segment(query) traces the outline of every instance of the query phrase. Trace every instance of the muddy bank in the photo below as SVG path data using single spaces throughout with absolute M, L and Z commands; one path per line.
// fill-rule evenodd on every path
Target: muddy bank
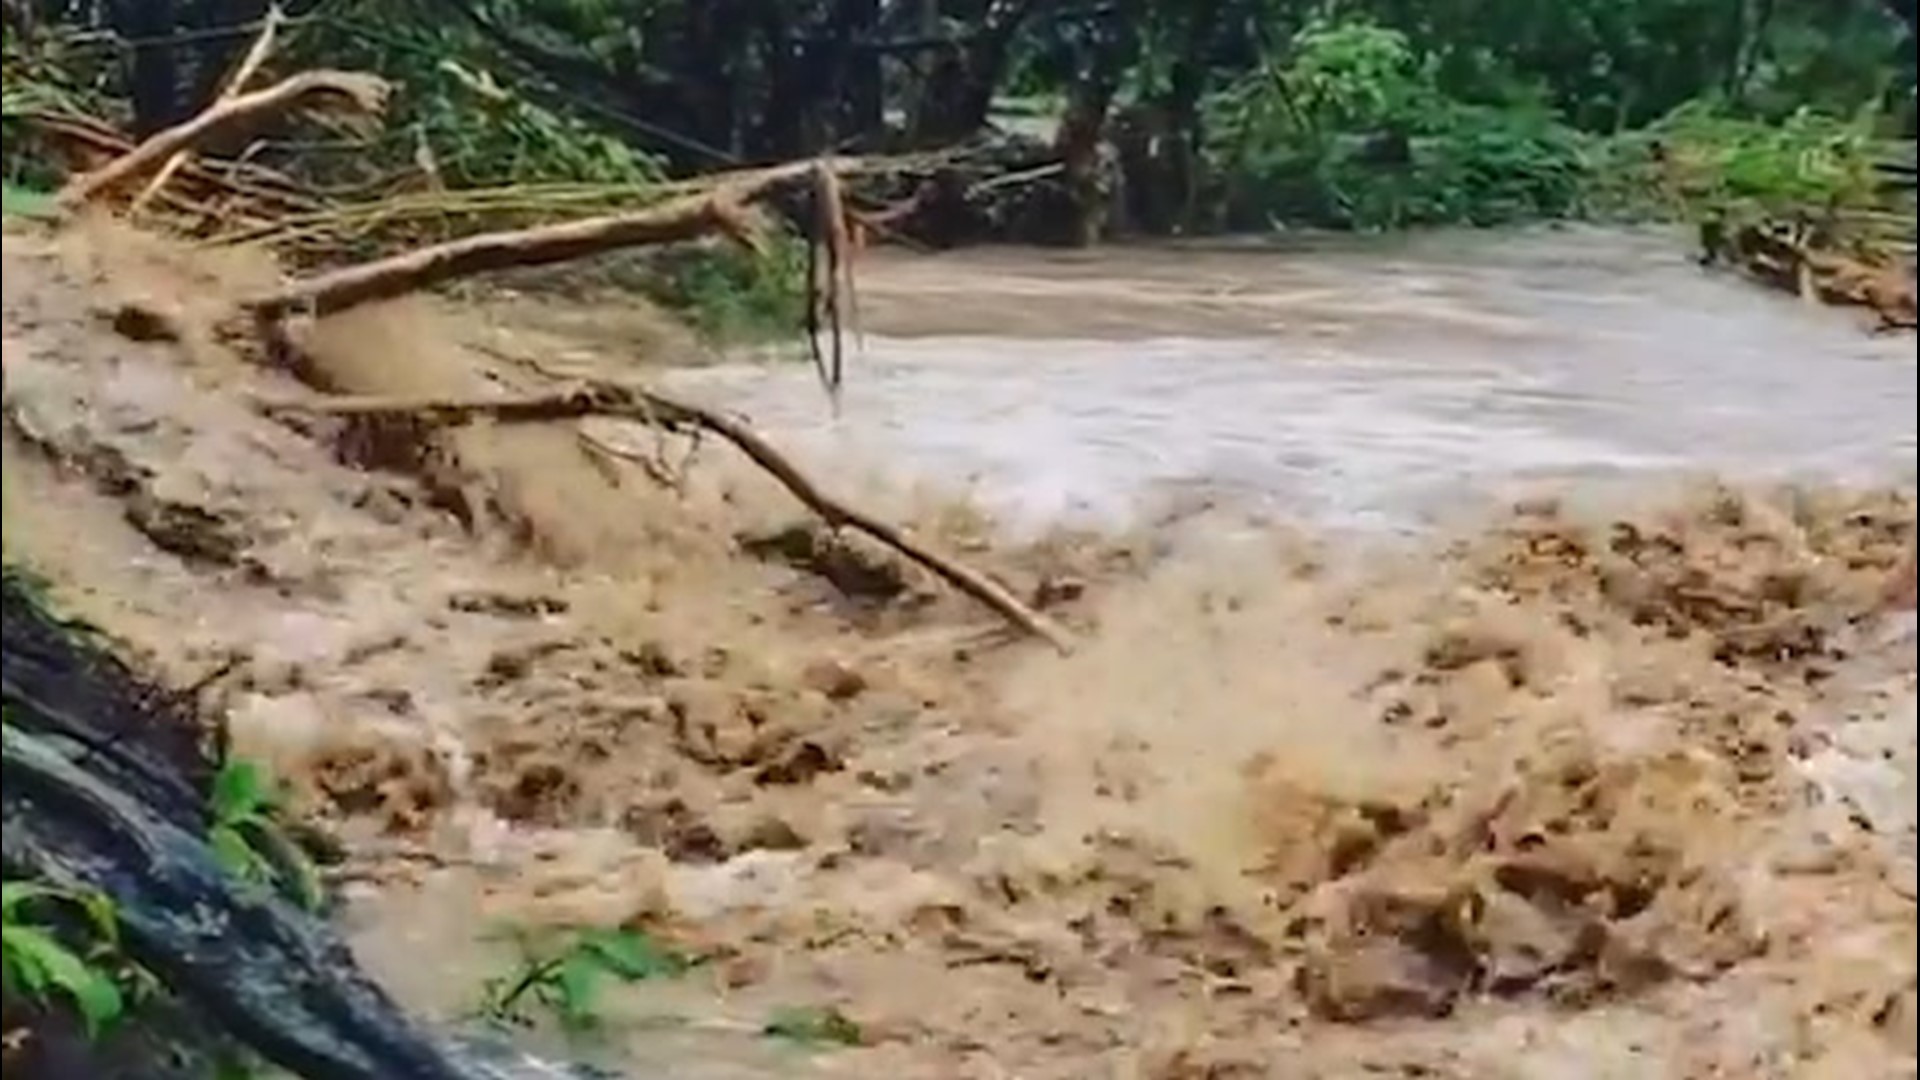
M 582 463 L 562 434 L 463 448 L 485 513 L 464 529 L 419 473 L 359 469 L 328 430 L 292 430 L 249 406 L 289 382 L 220 354 L 124 341 L 99 315 L 125 281 L 108 259 L 11 243 L 0 285 L 6 325 L 6 550 L 62 584 L 59 598 L 185 683 L 231 657 L 233 672 L 208 689 L 243 752 L 272 763 L 347 850 L 351 921 L 365 960 L 404 1001 L 457 1016 L 511 960 L 483 931 L 502 924 L 638 925 L 708 962 L 682 978 L 614 992 L 596 1054 L 632 1075 L 1055 1076 L 1772 1076 L 1897 1074 L 1913 1056 L 1913 653 L 1876 615 L 1879 593 L 1913 533 L 1911 486 L 1777 490 L 1754 483 L 1502 511 L 1450 536 L 1371 546 L 1320 529 L 1231 531 L 1204 517 L 1164 530 L 1010 543 L 974 510 L 932 498 L 885 500 L 1086 635 L 1071 660 L 1013 643 L 915 571 L 809 529 L 790 503 L 707 447 L 679 491 Z M 461 352 L 431 323 L 460 315 L 429 305 L 320 328 L 339 377 L 437 390 L 444 380 L 536 378 L 513 360 Z M 791 1006 L 836 1007 L 859 1024 L 856 1048 L 791 1047 L 759 1035 L 769 1016 Z M 583 341 L 577 363 L 608 359 Z

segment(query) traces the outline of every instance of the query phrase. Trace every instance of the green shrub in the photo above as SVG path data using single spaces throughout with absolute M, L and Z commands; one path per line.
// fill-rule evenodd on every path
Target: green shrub
M 1589 169 L 1586 138 L 1568 127 L 1547 107 L 1523 99 L 1496 106 L 1463 103 L 1440 93 L 1431 62 L 1415 55 L 1403 33 L 1373 24 L 1314 22 L 1293 39 L 1290 65 L 1253 72 L 1211 102 L 1215 167 L 1228 173 L 1228 224 L 1243 226 L 1266 220 L 1367 229 L 1454 223 L 1485 225 L 1572 214 L 1578 210 Z M 1405 160 L 1382 159 L 1381 146 L 1404 140 Z
M 118 952 L 118 919 L 112 901 L 104 896 L 77 893 L 23 880 L 0 883 L 0 983 L 7 994 L 50 1005 L 59 997 L 74 1007 L 89 1035 L 97 1036 L 125 1013 L 126 1003 L 120 988 L 110 971 L 102 965 L 101 954 Z M 60 909 L 79 915 L 95 941 L 84 955 L 68 945 L 50 919 Z
M 724 345 L 757 342 L 795 336 L 803 328 L 807 301 L 805 243 L 795 237 L 778 236 L 760 253 L 729 243 L 704 244 L 662 254 L 650 263 L 651 274 L 635 282 L 658 302 L 680 314 L 710 341 Z

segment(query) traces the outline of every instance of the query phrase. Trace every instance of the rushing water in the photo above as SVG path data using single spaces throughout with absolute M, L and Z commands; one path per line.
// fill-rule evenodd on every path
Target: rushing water
M 1879 479 L 1910 475 L 1915 455 L 1916 366 L 1911 336 L 1867 334 L 1857 313 L 1818 308 L 1697 267 L 1674 236 L 1570 229 L 1521 233 L 1443 233 L 1402 241 L 1107 249 L 1084 255 L 1005 251 L 886 260 L 864 269 L 861 300 L 869 335 L 853 356 L 840 414 L 835 418 L 806 364 L 729 364 L 683 375 L 705 395 L 738 407 L 814 462 L 880 463 L 901 477 L 971 486 L 989 505 L 1029 523 L 1080 514 L 1125 515 L 1175 490 L 1199 490 L 1321 523 L 1406 527 L 1475 494 L 1529 479 L 1634 477 L 1670 471 Z

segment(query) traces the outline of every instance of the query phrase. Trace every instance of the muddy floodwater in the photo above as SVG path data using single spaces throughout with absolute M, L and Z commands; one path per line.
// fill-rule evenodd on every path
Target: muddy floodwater
M 1915 342 L 1691 264 L 1682 236 L 1582 229 L 934 255 L 872 252 L 859 272 L 861 325 L 837 412 L 803 360 L 744 360 L 650 373 L 748 415 L 822 483 L 964 559 L 1071 630 L 1070 655 L 1004 633 L 990 612 L 874 546 L 834 535 L 739 455 L 618 421 L 395 431 L 399 453 L 368 463 L 370 439 L 260 409 L 314 390 L 226 350 L 211 325 L 271 273 L 103 221 L 4 249 L 6 556 L 57 583 L 51 598 L 218 715 L 234 752 L 282 780 L 292 809 L 339 839 L 340 926 L 369 975 L 424 1021 L 464 1032 L 488 1001 L 523 1048 L 625 1077 L 1000 1080 L 1779 1078 L 1913 1076 L 1916 807 L 1912 619 L 1884 619 L 1886 586 L 1913 542 Z M 509 293 L 395 300 L 301 327 L 311 378 L 331 392 L 436 399 L 629 375 L 647 325 L 631 302 Z M 591 1037 L 568 1037 L 530 978 L 576 928 L 639 928 L 693 964 L 673 977 L 599 984 Z M 114 316 L 132 302 L 178 306 L 183 341 L 128 341 Z M 1520 492 L 1620 495 L 1616 505 L 1488 507 Z M 1649 489 L 1702 474 L 1724 482 L 1708 492 Z M 1241 508 L 1277 524 L 1240 529 Z
M 1748 478 L 1886 479 L 1910 474 L 1915 453 L 1916 380 L 1912 337 L 1863 333 L 1857 314 L 1806 305 L 1694 265 L 1682 238 L 1665 234 L 1574 229 L 1520 233 L 1439 233 L 1411 239 L 1277 241 L 1111 249 L 1085 254 L 984 250 L 936 258 L 879 257 L 862 266 L 859 304 L 867 338 L 852 352 L 840 416 L 831 416 L 808 365 L 731 364 L 685 376 L 822 462 L 880 464 L 903 479 L 971 485 L 984 501 L 1022 522 L 1127 515 L 1176 494 L 1248 503 L 1291 520 L 1403 528 L 1456 504 L 1464 491 L 1488 492 L 1514 481 L 1705 471 Z

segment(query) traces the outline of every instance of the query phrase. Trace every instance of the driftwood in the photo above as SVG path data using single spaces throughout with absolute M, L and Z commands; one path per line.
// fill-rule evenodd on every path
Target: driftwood
M 1072 639 L 1068 632 L 983 574 L 924 547 L 896 527 L 829 495 L 750 426 L 723 414 L 646 388 L 600 382 L 549 394 L 483 399 L 405 399 L 382 397 L 337 397 L 266 403 L 269 410 L 301 410 L 325 415 L 404 418 L 431 424 L 456 425 L 483 418 L 510 423 L 550 421 L 610 415 L 671 428 L 688 428 L 712 432 L 732 443 L 832 528 L 853 528 L 928 569 L 1023 632 L 1044 640 L 1064 654 L 1072 651 Z
M 415 1026 L 359 971 L 345 945 L 326 924 L 263 888 L 243 884 L 224 871 L 205 842 L 206 800 L 192 772 L 207 762 L 179 733 L 189 730 L 176 704 L 53 621 L 10 579 L 5 590 L 4 699 L 7 713 L 0 770 L 0 826 L 6 875 L 111 896 L 125 954 L 156 976 L 194 1017 L 242 1042 L 275 1064 L 311 1080 L 535 1080 L 579 1075 L 490 1046 L 442 1039 Z M 161 1075 L 160 1062 L 143 1075 Z
M 371 116 L 382 112 L 391 87 L 383 80 L 370 74 L 321 70 L 301 73 L 261 90 L 221 100 L 190 120 L 157 133 L 126 154 L 69 181 L 58 195 L 61 206 L 71 209 L 86 204 L 103 193 L 125 183 L 215 135 L 233 131 L 294 108 L 319 104 L 342 106 Z
M 1717 219 L 1700 224 L 1701 265 L 1729 264 L 1749 277 L 1812 302 L 1867 308 L 1877 316 L 1881 329 L 1913 329 L 1916 325 L 1915 283 L 1910 269 L 1888 259 L 1866 260 L 1838 249 L 1832 238 L 1804 225 L 1775 222 L 1748 223 L 1733 229 Z

